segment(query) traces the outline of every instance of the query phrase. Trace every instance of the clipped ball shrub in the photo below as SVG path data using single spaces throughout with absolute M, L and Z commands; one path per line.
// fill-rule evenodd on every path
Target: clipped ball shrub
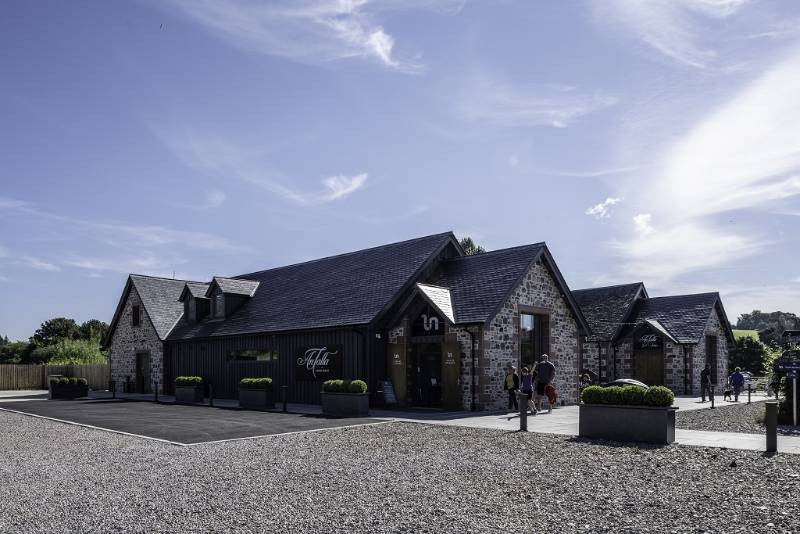
M 603 394 L 605 388 L 596 385 L 592 385 L 587 387 L 582 390 L 581 395 L 581 400 L 586 404 L 603 404 L 602 398 Z
M 77 385 L 82 386 L 87 386 L 88 384 L 88 380 L 85 378 L 77 378 L 76 383 Z
M 65 384 L 63 385 L 69 384 L 69 378 L 67 377 L 61 377 L 59 380 L 59 384 Z
M 623 403 L 623 398 L 624 388 L 617 386 L 612 386 L 604 388 L 602 400 L 602 404 L 615 405 L 619 405 Z
M 669 388 L 662 386 L 653 386 L 648 388 L 644 395 L 644 404 L 648 406 L 665 407 L 671 406 L 674 400 L 674 394 Z
M 273 387 L 273 380 L 269 377 L 256 377 L 254 378 L 243 378 L 239 384 L 240 388 L 245 389 L 272 391 Z
M 56 385 L 60 383 L 60 381 L 59 377 L 53 377 L 49 378 L 49 383 L 52 385 Z
M 646 388 L 639 386 L 632 385 L 628 386 L 623 386 L 621 396 L 622 396 L 620 404 L 626 405 L 639 406 L 644 405 L 644 397 L 647 390 Z
M 198 376 L 177 376 L 174 382 L 176 386 L 182 386 L 195 387 L 203 385 L 203 378 Z
M 367 385 L 365 381 L 359 380 L 354 380 L 349 384 L 348 391 L 351 393 L 367 393 Z

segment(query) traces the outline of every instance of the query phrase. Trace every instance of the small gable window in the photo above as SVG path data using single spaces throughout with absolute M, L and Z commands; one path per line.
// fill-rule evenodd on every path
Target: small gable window
M 141 317 L 140 306 L 136 305 L 135 305 L 133 306 L 132 307 L 132 326 L 136 327 L 140 325 L 141 321 Z
M 213 298 L 214 316 L 216 318 L 222 318 L 224 315 L 224 305 L 225 307 L 224 299 L 224 295 L 221 291 L 217 291 Z

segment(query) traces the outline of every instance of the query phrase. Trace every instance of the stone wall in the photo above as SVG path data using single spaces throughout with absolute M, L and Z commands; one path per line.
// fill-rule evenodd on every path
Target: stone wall
M 111 372 L 111 379 L 116 381 L 118 391 L 123 391 L 123 385 L 128 377 L 133 382 L 136 376 L 136 353 L 149 351 L 151 366 L 151 389 L 155 390 L 153 382 L 158 382 L 159 394 L 163 389 L 163 344 L 153 327 L 147 312 L 135 287 L 132 284 L 115 329 L 109 348 Z M 132 308 L 135 304 L 140 307 L 140 325 L 133 327 L 132 322 Z
M 578 325 L 567 303 L 545 265 L 539 260 L 526 275 L 484 331 L 482 351 L 478 371 L 478 389 L 479 409 L 497 410 L 506 408 L 507 396 L 503 390 L 505 371 L 510 364 L 519 367 L 520 348 L 519 343 L 519 305 L 550 309 L 550 357 L 557 370 L 554 384 L 563 403 L 572 404 L 578 401 L 578 376 L 579 368 Z
M 472 337 L 464 327 L 450 326 L 448 333 L 455 336 L 461 348 L 460 375 L 459 383 L 462 393 L 462 410 L 470 410 L 472 406 L 472 370 L 473 362 L 477 370 L 479 364 L 480 344 L 480 336 L 476 329 L 472 329 Z M 475 348 L 472 347 L 472 341 L 473 337 L 475 342 Z
M 717 336 L 717 367 L 716 371 L 717 379 L 717 391 L 721 391 L 722 386 L 726 383 L 728 374 L 729 347 L 724 327 L 723 327 L 718 313 L 715 307 L 707 324 L 706 329 L 698 344 L 694 346 L 693 385 L 692 394 L 700 396 L 700 373 L 705 366 L 707 360 L 705 340 L 706 336 Z

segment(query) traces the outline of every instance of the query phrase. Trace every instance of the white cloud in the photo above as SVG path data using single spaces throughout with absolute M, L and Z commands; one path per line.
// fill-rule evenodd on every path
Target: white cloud
M 500 127 L 519 127 L 548 126 L 558 128 L 564 128 L 583 116 L 613 106 L 618 102 L 616 98 L 600 94 L 584 94 L 570 86 L 548 85 L 542 84 L 525 86 L 482 81 L 477 83 L 465 85 L 465 90 L 458 104 L 458 113 L 464 120 L 493 124 Z
M 323 187 L 321 190 L 312 192 L 302 192 L 280 185 L 272 183 L 261 183 L 267 188 L 277 194 L 291 201 L 301 205 L 317 205 L 326 203 L 345 198 L 364 186 L 369 176 L 365 173 L 361 173 L 353 176 L 339 175 L 327 177 L 322 182 Z
M 384 12 L 414 9 L 432 10 L 441 13 L 456 13 L 464 3 L 460 0 L 434 0 L 403 2 L 373 2 L 366 0 L 276 0 L 268 2 L 252 2 L 244 0 L 217 1 L 213 0 L 173 0 L 172 4 L 188 16 L 228 42 L 242 49 L 256 53 L 283 57 L 306 63 L 317 64 L 350 58 L 365 59 L 394 70 L 412 72 L 418 71 L 422 65 L 409 59 L 399 59 L 394 52 L 395 40 L 377 21 Z
M 10 198 L 4 197 L 0 197 L 0 210 L 5 209 L 11 209 L 25 206 L 27 203 L 22 201 Z
M 715 27 L 715 22 L 725 29 L 725 19 L 736 14 L 749 0 L 649 0 L 645 2 L 638 0 L 596 0 L 593 4 L 595 18 L 598 24 L 605 26 L 609 24 L 617 26 L 653 50 L 675 62 L 697 68 L 705 69 L 716 64 L 719 57 L 718 51 L 712 46 L 707 38 Z
M 40 259 L 36 257 L 30 256 L 22 256 L 17 260 L 17 264 L 37 270 L 53 272 L 60 271 L 60 267 L 54 264 Z
M 585 211 L 586 215 L 592 216 L 598 219 L 602 219 L 610 217 L 611 213 L 611 207 L 621 201 L 621 198 L 613 197 L 609 197 L 604 201 L 589 208 Z
M 211 190 L 206 192 L 204 201 L 194 204 L 174 204 L 178 207 L 199 210 L 207 210 L 219 208 L 224 203 L 227 198 L 226 194 L 222 191 L 218 190 Z
M 634 228 L 636 232 L 642 235 L 649 235 L 653 233 L 654 229 L 651 224 L 652 215 L 648 213 L 649 214 L 638 214 L 633 217 L 634 224 Z

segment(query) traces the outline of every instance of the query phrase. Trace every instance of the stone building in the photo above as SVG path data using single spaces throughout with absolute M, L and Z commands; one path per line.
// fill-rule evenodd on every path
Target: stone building
M 708 362 L 712 367 L 714 384 L 725 384 L 728 372 L 728 352 L 734 342 L 732 330 L 718 293 L 708 293 L 650 298 L 642 282 L 615 286 L 576 290 L 573 294 L 589 324 L 589 332 L 583 339 L 583 370 L 588 371 L 598 382 L 608 382 L 618 378 L 633 378 L 650 385 L 665 385 L 678 394 L 700 395 L 700 372 Z

